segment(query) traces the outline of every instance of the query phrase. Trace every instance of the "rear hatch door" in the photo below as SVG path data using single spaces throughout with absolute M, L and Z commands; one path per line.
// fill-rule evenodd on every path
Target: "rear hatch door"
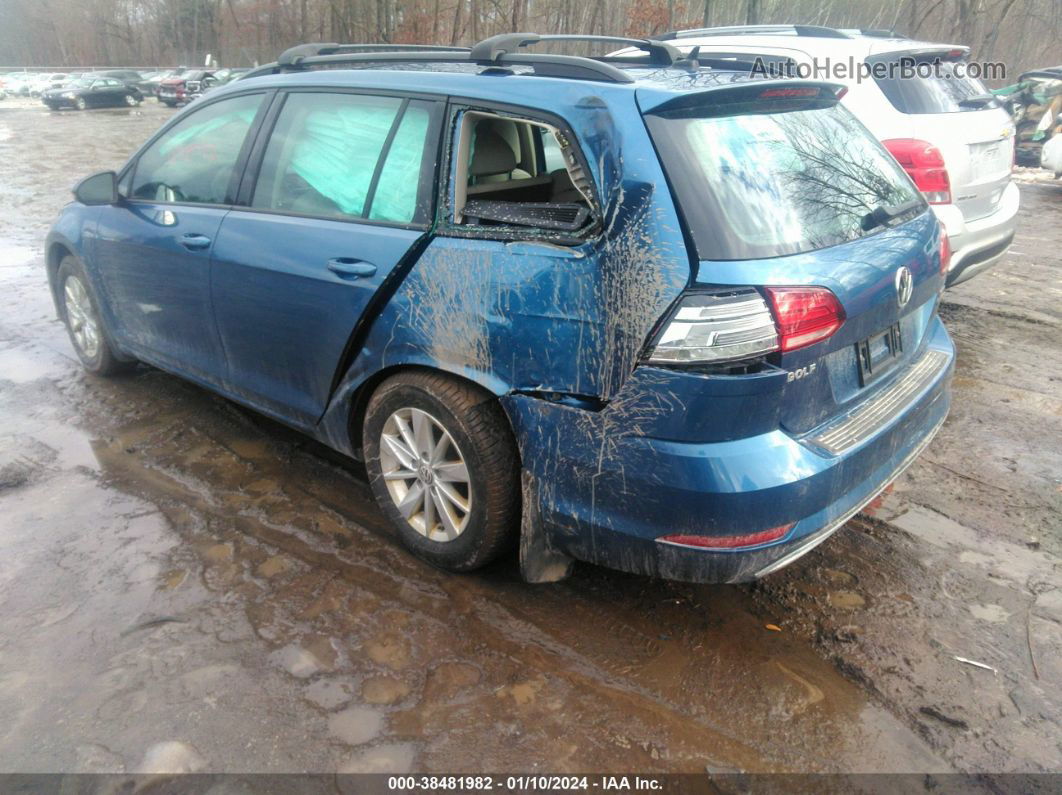
M 696 251 L 698 266 L 692 290 L 714 290 L 724 286 L 752 286 L 768 297 L 770 287 L 822 287 L 832 292 L 844 310 L 844 324 L 824 341 L 768 356 L 769 363 L 791 374 L 778 412 L 781 425 L 791 432 L 802 433 L 855 406 L 910 363 L 920 350 L 942 286 L 937 222 L 916 188 L 892 157 L 851 113 L 823 94 L 795 95 L 792 89 L 822 85 L 757 81 L 755 85 L 662 102 L 655 92 L 644 98 L 643 109 L 655 99 L 645 116 Z M 868 370 L 860 359 L 862 349 L 870 354 L 876 365 Z

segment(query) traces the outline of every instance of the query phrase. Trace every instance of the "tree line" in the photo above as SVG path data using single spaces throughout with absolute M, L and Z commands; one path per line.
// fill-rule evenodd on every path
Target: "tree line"
M 680 28 L 757 23 L 796 23 L 834 27 L 895 30 L 913 38 L 968 45 L 975 59 L 1005 61 L 1012 79 L 1022 70 L 1061 63 L 1062 0 L 0 0 L 0 66 L 166 66 L 202 64 L 208 54 L 221 65 L 242 66 L 271 61 L 286 47 L 307 41 L 468 44 L 500 32 L 585 33 L 645 37 Z

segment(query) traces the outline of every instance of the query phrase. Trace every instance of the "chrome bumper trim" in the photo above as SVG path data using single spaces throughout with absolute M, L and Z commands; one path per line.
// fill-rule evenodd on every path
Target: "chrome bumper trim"
M 891 385 L 861 404 L 845 416 L 833 422 L 806 440 L 834 455 L 839 455 L 851 449 L 872 436 L 905 410 L 913 398 L 933 382 L 948 365 L 950 356 L 940 351 L 928 350 L 899 378 Z

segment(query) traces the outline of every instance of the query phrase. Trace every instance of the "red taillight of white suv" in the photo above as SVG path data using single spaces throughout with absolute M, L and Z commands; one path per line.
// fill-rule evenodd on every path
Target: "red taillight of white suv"
M 822 341 L 836 332 L 844 324 L 845 312 L 838 299 L 830 290 L 820 287 L 766 287 L 767 301 L 754 287 L 743 287 L 685 295 L 657 336 L 648 358 L 648 362 L 664 364 L 713 364 L 752 359 L 773 352 L 788 352 Z
M 937 147 L 923 140 L 902 138 L 885 140 L 881 142 L 911 178 L 930 204 L 950 204 L 952 200 L 950 186 L 950 180 L 943 156 Z

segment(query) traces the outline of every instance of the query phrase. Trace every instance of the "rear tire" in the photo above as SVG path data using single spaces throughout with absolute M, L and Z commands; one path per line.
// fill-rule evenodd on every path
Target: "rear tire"
M 75 108 L 80 111 L 87 109 L 87 104 L 86 100 L 82 97 L 78 97 L 75 101 Z
M 399 374 L 382 382 L 369 401 L 363 427 L 364 452 L 371 485 L 378 504 L 396 528 L 404 545 L 415 555 L 437 567 L 456 572 L 472 571 L 494 560 L 515 540 L 520 516 L 519 467 L 516 446 L 506 416 L 494 396 L 474 386 L 442 374 L 419 371 Z
M 89 282 L 79 261 L 71 255 L 67 255 L 61 261 L 57 276 L 57 280 L 62 318 L 75 351 L 86 370 L 98 375 L 107 376 L 131 370 L 135 363 L 121 360 L 117 356 L 109 333 L 103 323 Z

